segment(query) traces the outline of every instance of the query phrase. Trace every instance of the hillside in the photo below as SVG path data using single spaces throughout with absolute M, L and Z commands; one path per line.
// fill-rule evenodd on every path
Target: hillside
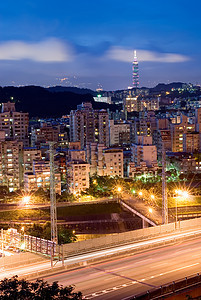
M 63 91 L 55 92 L 57 91 L 52 92 L 49 90 L 41 87 L 35 86 L 25 86 L 23 87 L 0 87 L 0 102 L 6 102 L 9 100 L 16 102 L 16 110 L 18 111 L 29 112 L 30 117 L 60 117 L 65 114 L 68 114 L 72 109 L 76 109 L 78 104 L 88 101 L 92 102 L 94 108 L 108 108 L 109 106 L 105 104 L 94 102 L 92 94 L 78 94 L 71 92 Z

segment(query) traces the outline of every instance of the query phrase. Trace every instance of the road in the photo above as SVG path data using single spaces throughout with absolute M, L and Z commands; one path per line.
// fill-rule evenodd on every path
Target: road
M 127 299 L 134 295 L 169 282 L 194 274 L 201 272 L 201 238 L 192 238 L 192 239 L 169 246 L 164 246 L 154 250 L 147 250 L 142 253 L 122 258 L 116 259 L 112 261 L 96 264 L 92 264 L 85 267 L 70 271 L 62 272 L 62 273 L 46 277 L 44 278 L 49 282 L 57 281 L 61 284 L 66 285 L 76 285 L 76 291 L 81 290 L 86 300 L 87 299 L 105 300 L 110 299 L 116 300 L 121 299 Z
M 201 229 L 196 229 L 180 232 L 180 231 L 157 237 L 148 240 L 140 241 L 125 245 L 121 245 L 111 248 L 78 255 L 67 258 L 64 262 L 65 266 L 69 266 L 78 262 L 77 269 L 65 271 L 60 270 L 60 274 L 48 275 L 43 275 L 48 282 L 57 281 L 61 284 L 66 285 L 75 285 L 77 290 L 82 291 L 86 299 L 95 299 L 99 300 L 116 299 L 129 299 L 128 297 L 177 279 L 197 273 L 201 271 Z M 30 278 L 36 278 L 38 272 L 45 271 L 50 269 L 50 261 L 45 261 L 30 265 L 21 266 L 11 269 L 1 268 L 0 279 L 17 275 Z M 106 261 L 107 255 L 115 254 L 124 251 L 124 257 L 114 256 Z M 103 263 L 86 263 L 91 260 L 98 257 L 102 259 Z M 172 241 L 177 238 L 176 244 L 169 245 L 164 246 L 164 241 Z M 142 250 L 144 248 L 143 252 L 134 254 L 130 251 Z M 56 267 L 62 266 L 62 262 L 57 262 Z M 158 248 L 153 249 L 153 245 L 157 246 Z M 85 267 L 79 267 L 80 264 Z M 148 250 L 145 250 L 145 245 Z

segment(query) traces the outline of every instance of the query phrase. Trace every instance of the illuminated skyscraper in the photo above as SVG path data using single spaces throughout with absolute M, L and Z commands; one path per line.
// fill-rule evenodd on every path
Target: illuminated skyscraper
M 132 71 L 133 69 L 133 88 L 138 88 L 139 86 L 139 70 L 137 58 L 136 53 L 136 49 L 134 52 L 134 57 L 133 66 Z

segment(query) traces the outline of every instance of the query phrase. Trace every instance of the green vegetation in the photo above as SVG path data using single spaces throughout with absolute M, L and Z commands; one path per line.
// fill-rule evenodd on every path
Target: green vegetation
M 51 224 L 50 222 L 46 222 L 44 225 L 36 224 L 31 225 L 27 225 L 25 228 L 25 234 L 31 235 L 37 237 L 49 240 L 51 239 Z M 72 231 L 68 230 L 61 226 L 58 226 L 58 243 L 60 244 L 64 244 L 74 242 L 76 241 L 76 237 Z
M 54 282 L 50 284 L 43 280 L 37 280 L 34 282 L 27 281 L 23 279 L 19 279 L 15 276 L 9 279 L 5 278 L 4 280 L 0 281 L 0 299 L 3 300 L 13 299 L 18 300 L 55 300 L 53 299 L 62 300 L 82 300 L 82 292 L 74 292 L 74 287 L 70 286 L 64 287 L 58 284 L 58 282 Z
M 22 209 L 18 210 L 4 211 L 0 212 L 0 220 L 3 221 L 26 221 L 24 222 L 31 220 L 33 221 L 46 220 L 44 221 L 49 220 L 49 212 L 48 210 L 36 209 Z

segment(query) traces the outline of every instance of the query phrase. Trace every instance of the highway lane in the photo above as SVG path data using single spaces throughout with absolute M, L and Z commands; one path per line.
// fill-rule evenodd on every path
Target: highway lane
M 86 299 L 95 299 L 100 300 L 115 299 L 127 299 L 131 296 L 161 285 L 196 273 L 201 272 L 201 238 L 195 238 L 184 242 L 180 242 L 174 245 L 166 246 L 153 250 L 147 250 L 142 253 L 134 255 L 129 254 L 127 257 L 116 259 L 108 262 L 90 265 L 76 270 L 63 272 L 62 273 L 46 277 L 45 278 L 48 282 L 59 281 L 60 284 L 67 285 L 75 285 L 77 290 L 82 291 Z

